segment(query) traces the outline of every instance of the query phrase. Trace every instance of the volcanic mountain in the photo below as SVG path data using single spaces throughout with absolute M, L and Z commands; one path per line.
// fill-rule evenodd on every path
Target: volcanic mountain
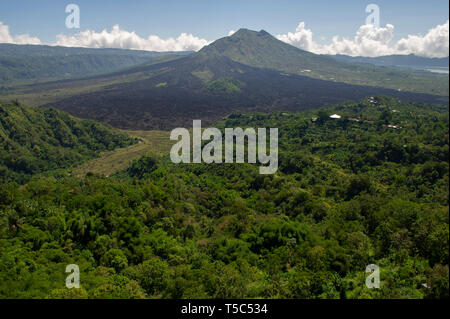
M 395 68 L 383 67 L 367 64 L 354 64 L 353 60 L 343 61 L 337 56 L 319 55 L 302 50 L 278 40 L 264 30 L 257 32 L 245 29 L 241 29 L 230 37 L 226 37 L 218 40 L 206 47 L 202 51 L 209 54 L 218 54 L 228 57 L 234 61 L 255 67 L 271 69 L 298 75 L 304 75 L 315 78 L 360 85 L 378 86 L 416 92 L 448 95 L 448 76 L 438 76 L 424 72 L 407 71 Z M 433 79 L 438 81 L 424 81 Z M 409 56 L 403 56 L 405 60 Z
M 59 108 L 79 117 L 100 120 L 117 127 L 131 129 L 169 129 L 179 126 L 191 126 L 193 119 L 200 119 L 209 124 L 234 111 L 256 111 L 285 110 L 292 111 L 319 107 L 344 101 L 358 99 L 371 95 L 387 95 L 417 102 L 448 103 L 448 97 L 417 93 L 413 93 L 371 86 L 357 86 L 325 78 L 332 75 L 349 74 L 359 66 L 337 61 L 329 57 L 317 55 L 301 50 L 280 41 L 264 31 L 258 32 L 242 29 L 232 36 L 220 39 L 194 54 L 166 62 L 141 66 L 108 75 L 87 79 L 89 83 L 95 82 L 108 84 L 85 93 L 74 94 L 45 105 Z M 66 81 L 40 86 L 34 90 L 44 90 L 49 89 L 82 92 L 83 81 Z

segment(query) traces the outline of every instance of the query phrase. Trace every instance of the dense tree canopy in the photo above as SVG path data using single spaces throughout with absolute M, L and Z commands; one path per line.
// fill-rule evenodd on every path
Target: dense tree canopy
M 77 119 L 64 112 L 53 109 L 41 109 L 25 107 L 16 102 L 0 104 L 0 182 L 6 182 L 12 180 L 22 183 L 26 181 L 35 174 L 67 168 L 73 166 L 79 165 L 88 159 L 98 156 L 100 152 L 130 145 L 136 141 L 106 125 L 93 121 Z
M 280 138 L 280 167 L 275 175 L 260 175 L 256 164 L 172 164 L 168 158 L 160 159 L 145 157 L 133 163 L 129 169 L 111 177 L 89 174 L 85 177 L 36 177 L 22 186 L 12 181 L 0 184 L 0 298 L 388 298 L 448 298 L 449 281 L 448 140 L 448 110 L 428 105 L 414 105 L 378 96 L 373 103 L 369 100 L 343 104 L 323 110 L 323 114 L 340 114 L 341 120 L 322 117 L 323 121 L 310 121 L 318 112 L 301 113 L 235 114 L 220 122 L 217 127 L 278 127 Z M 72 263 L 79 265 L 81 272 L 81 288 L 68 290 L 65 286 L 65 266 Z M 366 267 L 369 263 L 380 266 L 381 289 L 369 289 L 365 287 Z

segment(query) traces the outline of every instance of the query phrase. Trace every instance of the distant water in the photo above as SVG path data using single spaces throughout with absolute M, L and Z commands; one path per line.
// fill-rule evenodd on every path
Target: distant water
M 449 69 L 447 68 L 434 68 L 432 69 L 426 69 L 426 70 L 434 73 L 449 74 Z

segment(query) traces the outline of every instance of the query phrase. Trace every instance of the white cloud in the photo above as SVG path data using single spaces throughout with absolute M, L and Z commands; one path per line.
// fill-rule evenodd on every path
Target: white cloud
M 231 30 L 228 32 L 228 36 L 232 36 L 236 31 L 235 30 Z
M 339 39 L 339 37 L 333 37 L 331 44 L 324 45 L 322 48 L 323 53 L 330 54 L 336 54 L 336 53 L 354 56 L 377 56 L 394 54 L 396 52 L 389 46 L 394 34 L 394 25 L 388 24 L 384 27 L 380 27 L 378 28 L 371 24 L 367 25 L 362 25 L 358 30 L 353 40 L 348 38 Z
M 313 40 L 313 35 L 311 30 L 305 27 L 305 22 L 300 22 L 296 29 L 294 33 L 289 32 L 285 35 L 277 35 L 277 38 L 282 41 L 307 51 L 313 52 L 317 52 L 320 50 L 320 46 L 316 44 Z
M 27 34 L 18 35 L 16 36 L 12 36 L 9 31 L 9 27 L 1 22 L 0 23 L 0 43 L 22 44 L 39 44 L 42 42 L 36 37 L 32 37 Z
M 65 46 L 87 47 L 94 48 L 113 48 L 132 49 L 152 51 L 188 51 L 192 50 L 196 51 L 200 49 L 204 46 L 210 43 L 209 41 L 196 37 L 191 34 L 183 33 L 176 38 L 161 39 L 159 36 L 151 35 L 146 39 L 141 37 L 134 32 L 123 30 L 116 24 L 110 31 L 104 30 L 100 32 L 96 32 L 91 30 L 82 31 L 75 35 L 69 36 L 61 34 L 57 36 L 57 40 L 56 45 Z
M 435 57 L 444 57 L 449 56 L 449 20 L 447 20 L 445 24 L 439 25 L 434 28 L 430 29 L 425 36 L 410 35 L 406 38 L 399 40 L 396 45 L 396 50 L 405 54 L 413 53 L 417 55 Z
M 352 56 L 370 56 L 370 57 L 395 54 L 415 54 L 420 56 L 433 57 L 445 57 L 449 55 L 449 20 L 445 24 L 437 26 L 429 31 L 425 36 L 415 35 L 411 35 L 398 41 L 394 45 L 390 45 L 394 36 L 394 26 L 390 24 L 378 28 L 373 25 L 361 25 L 353 39 L 333 37 L 331 43 L 325 44 L 318 44 L 313 39 L 313 32 L 309 29 L 307 29 L 304 22 L 300 22 L 295 31 L 282 35 L 278 35 L 277 38 L 287 43 L 308 51 L 320 54 L 344 54 Z
M 9 32 L 9 27 L 5 25 L 4 26 L 2 22 L 0 22 L 0 43 L 12 43 L 13 40 Z
M 432 28 L 424 35 L 409 35 L 393 44 L 394 26 L 390 24 L 377 28 L 372 25 L 361 25 L 353 38 L 341 38 L 335 35 L 329 43 L 321 44 L 314 41 L 312 31 L 306 27 L 305 22 L 300 22 L 295 31 L 276 36 L 280 40 L 305 50 L 320 54 L 344 54 L 354 56 L 378 56 L 394 54 L 414 54 L 429 57 L 447 57 L 449 53 L 449 21 Z M 163 39 L 156 35 L 151 35 L 146 38 L 141 37 L 134 32 L 123 30 L 116 24 L 112 29 L 99 32 L 88 30 L 72 35 L 59 34 L 54 45 L 80 47 L 101 48 L 114 48 L 133 49 L 153 51 L 176 51 L 199 50 L 211 42 L 187 33 L 182 33 L 176 38 L 169 38 Z M 31 44 L 41 44 L 39 38 L 24 34 L 14 36 L 10 34 L 9 27 L 0 22 L 0 43 Z M 230 30 L 228 36 L 234 34 L 235 30 Z

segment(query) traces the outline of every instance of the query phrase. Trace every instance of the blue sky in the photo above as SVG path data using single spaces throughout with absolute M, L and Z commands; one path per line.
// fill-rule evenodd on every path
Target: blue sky
M 144 38 L 153 33 L 163 38 L 178 36 L 183 31 L 211 41 L 226 35 L 229 31 L 244 27 L 257 30 L 264 29 L 273 34 L 283 34 L 294 30 L 300 21 L 305 21 L 308 28 L 312 29 L 317 42 L 324 41 L 335 35 L 346 37 L 353 37 L 356 31 L 365 21 L 365 6 L 370 3 L 377 3 L 381 9 L 381 25 L 388 23 L 395 25 L 395 39 L 412 34 L 424 34 L 431 28 L 448 20 L 449 1 L 443 0 L 411 1 L 395 0 L 362 1 L 358 0 L 329 1 L 243 0 L 182 0 L 147 1 L 141 0 L 117 0 L 113 1 L 97 0 L 76 0 L 68 1 L 46 0 L 15 0 L 13 1 L 0 1 L 0 22 L 9 26 L 11 35 L 27 33 L 38 38 L 45 43 L 53 43 L 57 34 L 72 34 L 76 31 L 65 28 L 65 8 L 67 4 L 74 3 L 79 5 L 81 12 L 81 30 L 89 29 L 99 31 L 119 23 L 121 29 L 133 31 Z

